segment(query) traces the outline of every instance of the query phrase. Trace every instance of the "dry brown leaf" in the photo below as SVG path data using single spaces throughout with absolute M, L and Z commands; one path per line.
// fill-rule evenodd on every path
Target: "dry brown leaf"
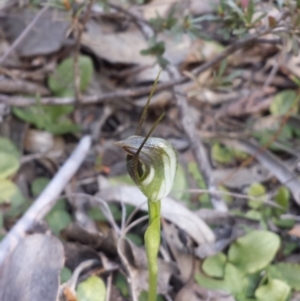
M 163 232 L 170 249 L 179 269 L 180 273 L 177 274 L 182 282 L 185 283 L 191 276 L 193 272 L 193 268 L 194 262 L 192 251 L 192 247 L 189 247 L 180 240 L 179 236 L 179 232 L 173 224 L 168 224 L 167 222 L 163 222 Z
M 288 233 L 293 236 L 295 236 L 300 237 L 300 224 L 296 224 Z
M 209 290 L 201 287 L 195 283 L 189 283 L 183 287 L 177 294 L 175 298 L 175 301 L 209 301 L 235 301 L 235 299 L 229 294 L 216 291 Z
M 230 188 L 241 188 L 246 185 L 249 185 L 255 182 L 263 182 L 269 180 L 272 176 L 271 172 L 264 167 L 260 165 L 256 164 L 248 168 L 231 168 L 217 169 L 213 170 L 213 176 L 216 182 Z M 225 180 L 230 177 L 228 181 Z
M 33 234 L 21 240 L 11 255 L 0 269 L 0 300 L 21 301 L 31 301 L 36 300 L 51 301 L 55 301 L 57 297 L 59 285 L 59 277 L 64 261 L 64 253 L 62 244 L 56 237 L 48 235 L 38 234 Z
M 66 40 L 66 35 L 71 19 L 65 12 L 48 8 L 48 9 L 37 21 L 27 36 L 17 47 L 17 52 L 23 57 L 31 57 L 39 55 L 48 55 L 59 50 Z M 1 18 L 0 22 L 0 26 L 6 29 L 4 31 L 10 41 L 14 41 L 21 34 L 24 29 L 34 17 L 36 14 L 36 9 L 25 9 L 19 10 L 19 9 L 6 14 L 5 13 L 5 18 Z

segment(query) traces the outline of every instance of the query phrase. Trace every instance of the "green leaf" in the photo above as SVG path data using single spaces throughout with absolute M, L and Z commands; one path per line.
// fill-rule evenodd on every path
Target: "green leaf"
M 258 183 L 254 183 L 249 187 L 248 192 L 248 196 L 253 197 L 259 197 L 259 199 L 257 200 L 249 200 L 248 203 L 249 207 L 254 208 L 252 209 L 257 209 L 261 208 L 265 199 L 266 190 L 264 186 L 262 184 Z
M 254 210 L 249 210 L 244 216 L 249 219 L 256 220 L 256 221 L 260 221 L 262 218 L 262 213 L 260 211 Z
M 287 114 L 291 107 L 293 106 L 297 112 L 298 108 L 297 95 L 295 91 L 293 90 L 284 90 L 284 91 L 277 93 L 272 102 L 270 106 L 270 111 L 272 115 L 274 115 L 278 116 Z
M 246 289 L 248 285 L 248 280 L 245 274 L 239 269 L 231 263 L 227 263 L 225 267 L 224 279 L 220 280 L 213 279 L 201 274 L 201 272 L 197 273 L 195 276 L 196 281 L 202 286 L 209 289 L 225 291 L 234 295 L 241 295 Z
M 228 291 L 230 290 L 226 289 L 226 284 L 224 280 L 225 279 L 219 280 L 208 277 L 200 272 L 195 275 L 195 279 L 200 286 L 213 290 L 217 290 L 230 292 Z
M 19 165 L 19 160 L 16 158 L 14 154 L 7 153 L 2 151 L 0 151 L 0 180 L 8 177 L 11 176 L 16 173 L 16 172 L 19 168 L 20 164 Z
M 295 224 L 296 223 L 294 219 L 284 218 L 278 218 L 274 217 L 273 216 L 272 221 L 275 225 L 284 229 L 291 229 Z
M 277 193 L 274 199 L 276 203 L 282 207 L 283 207 L 282 209 L 278 208 L 274 208 L 274 213 L 278 215 L 285 214 L 283 213 L 287 212 L 289 205 L 289 201 L 290 195 L 289 191 L 286 187 L 282 186 L 277 190 Z
M 117 275 L 115 283 L 116 286 L 121 292 L 124 297 L 128 297 L 129 295 L 129 289 L 127 281 L 123 274 L 120 273 L 120 271 Z
M 55 208 L 53 209 L 52 209 L 48 215 L 47 214 L 46 220 L 51 230 L 57 235 L 59 235 L 60 231 L 67 227 L 68 225 L 72 220 L 71 216 L 70 215 L 67 211 L 63 210 L 58 210 Z
M 232 163 L 234 160 L 234 154 L 232 150 L 218 143 L 214 143 L 211 150 L 213 160 L 214 160 L 219 163 L 226 164 Z
M 79 131 L 80 127 L 72 123 L 72 122 L 66 115 L 71 113 L 73 110 L 73 106 L 68 105 L 56 106 L 51 106 L 38 104 L 25 108 L 21 108 L 13 107 L 13 113 L 20 119 L 34 125 L 35 126 L 40 129 L 45 130 L 54 134 L 64 134 Z
M 144 242 L 142 238 L 138 235 L 133 233 L 128 233 L 126 236 L 129 240 L 133 242 L 136 246 L 142 246 Z
M 248 280 L 245 274 L 238 268 L 234 265 L 230 263 L 227 263 L 225 269 L 225 285 L 228 291 L 232 294 L 236 296 L 243 295 L 246 288 L 247 288 L 248 284 Z
M 8 180 L 0 180 L 0 204 L 3 203 L 9 203 L 11 206 L 13 210 L 23 204 L 25 200 L 20 191 L 18 187 L 12 182 Z
M 212 277 L 223 278 L 226 261 L 226 255 L 223 253 L 219 253 L 215 255 L 207 258 L 206 258 L 202 265 L 202 268 L 203 270 L 207 275 Z
M 108 220 L 99 207 L 93 207 L 88 210 L 88 214 L 94 221 L 104 222 Z M 122 213 L 118 205 L 114 204 L 110 204 L 108 205 L 113 216 L 115 221 L 117 221 L 121 220 Z
M 50 89 L 55 96 L 62 97 L 75 97 L 74 78 L 74 60 L 71 56 L 60 63 L 54 73 L 54 74 L 50 75 L 48 79 L 48 84 Z M 93 64 L 91 58 L 87 56 L 81 55 L 78 59 L 78 65 L 80 73 L 80 89 L 82 92 L 85 91 L 88 85 L 91 80 L 93 72 Z
M 289 285 L 292 289 L 299 290 L 300 290 L 300 284 L 299 280 L 300 270 L 300 266 L 299 264 L 295 264 L 283 262 L 272 265 L 270 266 L 269 266 L 267 271 L 268 273 L 268 277 L 272 279 L 277 279 L 282 281 Z
M 140 295 L 138 300 L 141 301 L 145 301 L 149 300 L 148 297 L 148 292 L 144 291 L 142 291 Z M 162 296 L 158 295 L 156 299 L 156 301 L 164 301 L 164 298 Z
M 257 272 L 261 270 L 267 266 L 274 258 L 279 248 L 280 244 L 280 239 L 278 235 L 268 231 L 257 230 L 250 233 L 238 239 L 230 246 L 228 254 L 228 259 L 231 263 L 235 265 L 245 273 L 248 274 Z
M 50 181 L 50 179 L 45 177 L 38 177 L 32 182 L 31 187 L 31 191 L 34 197 L 36 197 L 43 191 Z
M 80 301 L 105 301 L 106 289 L 105 285 L 102 279 L 96 276 L 91 276 L 86 280 L 80 283 L 77 288 L 76 290 L 77 296 L 77 300 Z
M 0 137 L 0 152 L 8 153 L 12 155 L 17 159 L 19 159 L 20 155 L 20 154 L 16 146 L 9 139 L 2 137 Z
M 270 279 L 266 285 L 261 286 L 257 289 L 255 293 L 255 297 L 257 298 L 257 301 L 286 301 L 290 293 L 291 289 L 287 284 L 279 280 L 274 279 Z
M 71 270 L 65 267 L 63 267 L 62 271 L 61 269 L 60 278 L 60 283 L 64 283 L 68 281 L 71 278 L 72 274 Z

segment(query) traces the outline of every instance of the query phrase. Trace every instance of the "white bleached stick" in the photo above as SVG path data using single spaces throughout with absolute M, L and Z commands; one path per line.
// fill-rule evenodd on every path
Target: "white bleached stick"
M 29 208 L 25 213 L 8 233 L 0 244 L 0 266 L 2 265 L 6 257 L 11 253 L 18 243 L 26 234 L 38 221 L 42 220 L 55 204 L 57 199 L 67 184 L 76 172 L 85 158 L 91 146 L 91 136 L 84 136 L 80 141 L 78 145 L 71 155 L 44 190 L 41 194 Z

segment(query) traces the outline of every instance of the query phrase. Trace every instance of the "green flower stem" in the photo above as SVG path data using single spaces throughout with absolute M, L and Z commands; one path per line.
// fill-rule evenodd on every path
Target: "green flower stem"
M 145 244 L 147 256 L 148 264 L 149 285 L 148 296 L 148 301 L 156 301 L 157 293 L 157 286 L 158 264 L 157 260 L 160 243 L 160 228 L 161 226 L 160 221 L 160 217 L 161 201 L 156 201 L 154 202 L 148 199 L 149 219 L 149 225 L 145 233 Z

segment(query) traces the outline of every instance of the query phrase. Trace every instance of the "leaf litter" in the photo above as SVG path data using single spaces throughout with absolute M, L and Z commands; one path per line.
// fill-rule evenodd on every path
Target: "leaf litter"
M 159 271 L 158 300 L 274 301 L 297 300 L 299 292 L 300 263 L 296 256 L 299 250 L 299 180 L 298 176 L 299 130 L 299 41 L 296 29 L 299 5 L 296 1 L 267 3 L 263 1 L 144 1 L 49 1 L 41 5 L 35 1 L 8 2 L 1 8 L 0 25 L 2 35 L 0 46 L 0 288 L 0 300 L 142 300 L 146 298 L 148 285 L 146 257 L 143 238 L 147 223 L 145 198 L 126 176 L 125 156 L 112 144 L 133 134 L 152 85 L 160 67 L 164 67 L 142 131 L 144 136 L 162 112 L 166 113 L 164 120 L 157 126 L 154 135 L 171 141 L 179 152 L 178 174 L 171 195 L 163 200 L 161 243 L 159 254 Z

